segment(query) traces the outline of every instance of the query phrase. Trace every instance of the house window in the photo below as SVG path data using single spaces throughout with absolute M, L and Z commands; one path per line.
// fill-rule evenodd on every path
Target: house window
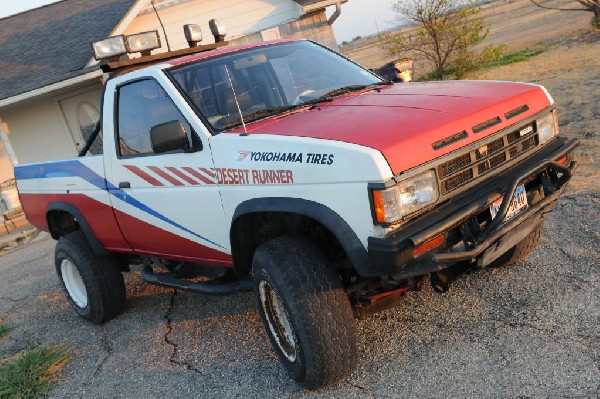
M 77 115 L 80 131 L 86 143 L 93 132 L 96 125 L 100 117 L 98 110 L 93 105 L 88 102 L 81 102 L 77 107 Z M 92 154 L 102 154 L 103 147 L 101 132 L 94 141 L 89 151 Z

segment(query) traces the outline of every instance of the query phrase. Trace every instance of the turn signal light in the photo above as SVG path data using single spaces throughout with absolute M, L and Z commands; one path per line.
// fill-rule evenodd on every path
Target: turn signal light
M 376 218 L 377 223 L 385 223 L 386 221 L 385 212 L 382 195 L 382 191 L 378 190 L 373 190 L 372 194 L 373 196 L 374 210 Z
M 444 244 L 445 240 L 445 236 L 443 234 L 437 236 L 421 245 L 416 247 L 413 251 L 413 256 L 415 257 L 434 248 L 438 247 Z

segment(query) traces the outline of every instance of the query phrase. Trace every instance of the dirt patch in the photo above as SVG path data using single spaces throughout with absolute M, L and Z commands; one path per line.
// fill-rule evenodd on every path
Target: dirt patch
M 555 100 L 558 113 L 561 135 L 577 138 L 582 142 L 576 153 L 579 169 L 569 185 L 569 190 L 575 191 L 596 190 L 600 189 L 597 183 L 600 176 L 600 107 L 597 100 L 600 95 L 600 32 L 593 34 L 578 34 L 564 39 L 544 53 L 526 62 L 522 62 L 474 73 L 468 78 L 479 79 L 506 80 L 515 80 L 540 84 L 546 87 Z

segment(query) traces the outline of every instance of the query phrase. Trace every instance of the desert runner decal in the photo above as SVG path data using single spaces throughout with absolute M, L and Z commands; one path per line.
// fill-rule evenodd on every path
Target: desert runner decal
M 245 185 L 294 184 L 294 178 L 293 171 L 285 169 L 250 169 L 228 168 L 160 167 L 153 166 L 141 167 L 130 165 L 124 165 L 124 167 L 148 183 L 154 186 L 190 186 L 219 184 L 230 185 Z
M 327 165 L 333 164 L 334 160 L 334 154 L 324 153 L 313 153 L 291 152 L 266 152 L 256 151 L 240 150 L 239 153 L 238 161 L 242 161 L 248 159 L 255 162 L 282 162 Z
M 291 184 L 294 182 L 293 173 L 291 170 L 263 170 L 247 169 L 225 168 L 216 168 L 217 178 L 217 184 L 258 184 L 262 185 L 267 184 Z

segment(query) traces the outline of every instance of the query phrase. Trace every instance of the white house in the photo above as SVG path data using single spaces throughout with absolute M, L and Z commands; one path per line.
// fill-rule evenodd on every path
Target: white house
M 309 38 L 331 47 L 337 47 L 331 24 L 338 15 L 345 0 L 65 0 L 59 2 L 5 18 L 0 21 L 0 182 L 13 178 L 13 165 L 75 157 L 99 117 L 102 74 L 92 56 L 91 42 L 115 35 L 157 30 L 161 33 L 162 51 L 167 51 L 167 42 L 172 50 L 188 47 L 182 29 L 184 24 L 193 23 L 201 25 L 205 44 L 214 42 L 207 23 L 212 18 L 221 20 L 228 29 L 227 40 L 232 44 L 247 43 L 280 38 Z M 326 7 L 336 7 L 333 15 L 328 19 L 325 13 Z

